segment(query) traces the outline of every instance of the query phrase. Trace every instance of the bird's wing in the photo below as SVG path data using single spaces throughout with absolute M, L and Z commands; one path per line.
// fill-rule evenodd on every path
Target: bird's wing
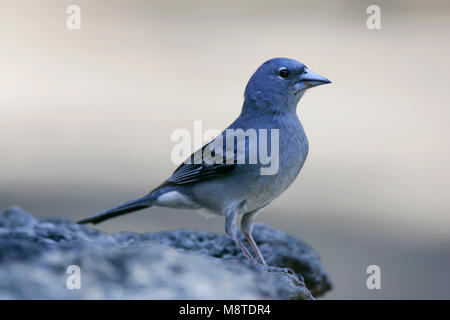
M 244 139 L 237 137 L 237 141 L 230 146 L 226 146 L 226 138 L 223 133 L 218 137 L 195 152 L 183 163 L 177 168 L 173 174 L 163 185 L 178 185 L 196 182 L 227 174 L 236 169 L 238 163 L 243 163 L 241 158 L 245 157 L 245 152 L 237 152 L 244 149 L 238 147 L 243 143 L 248 145 Z

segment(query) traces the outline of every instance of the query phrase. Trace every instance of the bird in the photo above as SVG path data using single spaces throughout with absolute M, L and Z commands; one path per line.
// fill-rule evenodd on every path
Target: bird
M 96 224 L 121 215 L 156 206 L 183 209 L 196 209 L 205 210 L 213 214 L 225 217 L 225 233 L 234 241 L 250 262 L 260 266 L 268 266 L 252 235 L 255 217 L 292 184 L 297 177 L 308 155 L 309 145 L 306 134 L 297 114 L 297 105 L 307 89 L 332 82 L 313 72 L 301 62 L 293 59 L 278 57 L 264 62 L 252 75 L 245 88 L 243 105 L 240 114 L 236 120 L 214 139 L 195 152 L 178 167 L 169 178 L 143 197 L 122 204 L 77 222 L 81 224 Z M 271 150 L 272 163 L 268 164 L 264 156 L 263 148 Z M 246 246 L 239 236 L 239 229 L 245 236 L 254 254 Z M 245 134 L 228 134 L 238 131 Z M 256 161 L 251 155 L 257 153 Z

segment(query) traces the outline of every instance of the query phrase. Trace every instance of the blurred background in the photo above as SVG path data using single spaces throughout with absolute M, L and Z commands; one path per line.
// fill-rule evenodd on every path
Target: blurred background
M 369 299 L 450 298 L 450 195 L 450 124 L 450 62 L 449 21 L 450 5 L 448 1 L 260 1 L 200 1 L 159 3 L 150 1 L 49 1 L 1 0 L 0 8 L 0 210 L 16 204 L 39 217 L 60 216 L 75 220 L 145 194 L 168 177 L 177 166 L 170 161 L 172 131 L 178 128 L 193 130 L 194 120 L 202 120 L 205 128 L 223 129 L 240 114 L 245 84 L 258 66 L 269 58 L 280 56 L 299 59 L 314 71 L 332 80 L 333 84 L 313 89 L 300 101 L 298 113 L 311 143 L 309 157 L 297 181 L 256 220 L 288 232 L 309 242 L 319 252 L 336 288 L 324 298 L 345 299 Z M 206 219 L 191 211 L 154 208 L 108 221 L 97 227 L 104 231 L 127 230 L 141 232 L 183 228 L 192 228 L 223 232 L 223 218 Z M 366 286 L 366 267 L 373 264 L 381 267 L 381 290 L 368 290 Z M 75 3 L 81 7 L 81 30 L 68 30 L 66 7 Z M 381 30 L 368 30 L 366 9 L 372 3 L 381 7 Z

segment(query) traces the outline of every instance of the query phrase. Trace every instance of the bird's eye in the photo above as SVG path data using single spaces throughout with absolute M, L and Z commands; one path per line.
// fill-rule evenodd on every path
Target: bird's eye
M 287 68 L 281 67 L 283 68 L 281 68 L 277 71 L 279 71 L 279 76 L 283 78 L 287 78 L 289 74 L 289 72 Z

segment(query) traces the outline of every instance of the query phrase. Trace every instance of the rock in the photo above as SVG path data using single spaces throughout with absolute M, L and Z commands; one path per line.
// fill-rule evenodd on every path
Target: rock
M 11 207 L 0 216 L 0 299 L 312 299 L 331 289 L 331 285 L 315 251 L 308 245 L 282 232 L 263 225 L 255 225 L 254 236 L 270 266 L 288 267 L 303 275 L 305 281 L 297 274 L 278 271 L 267 271 L 259 267 L 249 264 L 234 242 L 226 236 L 192 230 L 167 231 L 158 233 L 140 233 L 124 232 L 108 234 L 91 227 L 74 223 L 64 219 L 38 219 L 17 207 Z M 68 290 L 66 283 L 72 275 L 66 272 L 71 264 L 80 267 L 81 289 Z

